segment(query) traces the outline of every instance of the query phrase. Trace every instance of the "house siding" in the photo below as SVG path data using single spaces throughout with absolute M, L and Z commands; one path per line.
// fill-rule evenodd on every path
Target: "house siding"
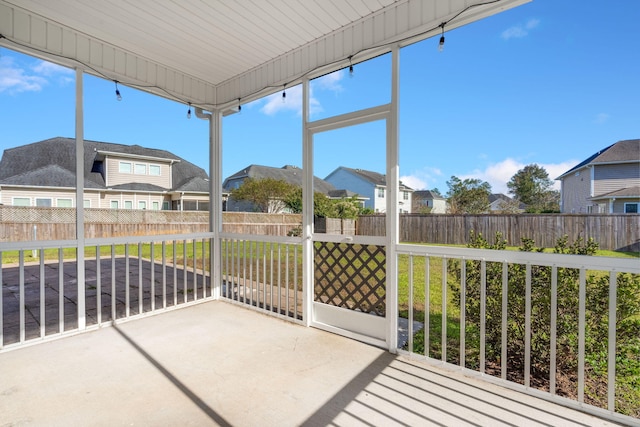
M 107 187 L 130 183 L 134 182 L 139 183 L 152 184 L 164 188 L 171 188 L 171 167 L 169 164 L 146 160 L 123 157 L 110 157 L 106 158 L 105 182 Z M 133 172 L 124 174 L 119 172 L 119 164 L 123 161 L 131 163 Z M 135 163 L 146 164 L 146 174 L 134 174 Z M 149 165 L 160 165 L 160 176 L 149 175 Z
M 364 201 L 365 208 L 375 209 L 378 204 L 376 187 L 371 183 L 342 169 L 338 169 L 325 178 L 325 181 L 330 182 L 336 189 L 347 189 L 369 199 Z
M 594 166 L 594 195 L 596 196 L 635 186 L 640 186 L 640 163 L 625 163 L 627 164 L 597 165 Z
M 594 204 L 586 200 L 591 196 L 591 179 L 590 170 L 587 168 L 581 168 L 580 170 L 573 172 L 569 175 L 563 178 L 562 199 L 562 213 L 587 213 L 587 206 Z

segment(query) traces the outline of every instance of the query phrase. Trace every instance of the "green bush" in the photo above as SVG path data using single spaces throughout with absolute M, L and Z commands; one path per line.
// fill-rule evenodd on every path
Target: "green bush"
M 617 274 L 616 347 L 616 411 L 640 418 L 640 327 L 640 275 Z M 590 404 L 606 407 L 606 393 L 607 369 L 609 274 L 590 270 L 586 280 L 585 370 L 587 379 L 585 393 Z M 556 375 L 569 379 L 568 383 L 576 382 L 578 358 L 579 284 L 580 270 L 572 268 L 557 268 L 557 345 Z M 531 265 L 531 284 L 531 366 L 532 384 L 548 387 L 550 362 L 551 306 L 552 267 Z M 508 264 L 507 347 L 508 377 L 515 380 L 522 379 L 525 361 L 525 318 L 527 265 L 522 264 Z M 482 279 L 481 262 L 474 260 L 450 260 L 448 266 L 452 303 L 460 307 L 461 262 L 465 262 L 466 300 L 465 304 L 467 353 L 466 366 L 477 370 L 479 364 L 480 322 L 480 294 Z M 488 365 L 499 366 L 501 355 L 503 264 L 498 262 L 486 262 L 485 356 Z M 557 241 L 554 253 L 593 256 L 599 246 L 591 239 L 584 241 L 580 239 L 570 245 L 566 236 Z M 506 248 L 506 242 L 500 233 L 496 234 L 494 243 L 490 243 L 479 234 L 472 233 L 468 247 L 501 250 Z M 542 252 L 544 248 L 536 248 L 532 239 L 523 239 L 520 251 Z M 577 386 L 572 390 L 565 390 L 559 380 L 557 394 L 575 395 Z

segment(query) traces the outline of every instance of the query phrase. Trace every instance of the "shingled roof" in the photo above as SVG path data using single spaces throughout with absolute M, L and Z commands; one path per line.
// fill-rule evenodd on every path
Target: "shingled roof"
M 301 187 L 303 174 L 301 169 L 295 166 L 287 165 L 280 168 L 253 164 L 245 168 L 226 178 L 223 184 L 224 190 L 231 190 L 229 183 L 236 180 L 248 178 L 257 179 L 264 179 L 268 178 L 277 180 L 281 180 L 296 186 Z M 329 194 L 329 192 L 335 190 L 334 186 L 328 182 L 314 176 L 314 190 L 325 194 Z
M 76 169 L 75 152 L 76 140 L 71 138 L 56 137 L 53 138 L 5 150 L 0 161 L 0 184 L 57 187 L 75 187 L 75 173 Z M 98 168 L 94 167 L 99 160 L 99 152 L 108 152 L 173 160 L 172 175 L 173 188 L 164 188 L 133 183 L 120 185 L 118 188 L 125 190 L 172 191 L 185 187 L 190 189 L 180 191 L 208 192 L 208 176 L 203 169 L 177 156 L 169 151 L 144 147 L 137 145 L 130 145 L 84 140 L 84 150 L 85 188 L 101 189 L 106 188 L 104 179 Z
M 335 170 L 341 169 L 347 171 L 375 185 L 380 186 L 386 186 L 386 175 L 378 173 L 378 172 L 361 169 L 355 169 L 341 166 Z M 400 181 L 399 186 L 400 191 L 413 191 L 413 189 L 407 186 Z M 332 171 L 329 175 L 333 174 L 336 171 Z
M 555 179 L 560 179 L 571 173 L 589 165 L 605 164 L 612 163 L 623 163 L 640 162 L 640 139 L 632 139 L 619 141 L 595 153 Z

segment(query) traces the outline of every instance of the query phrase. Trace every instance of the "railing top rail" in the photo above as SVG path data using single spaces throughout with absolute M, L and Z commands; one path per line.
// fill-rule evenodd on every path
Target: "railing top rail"
M 530 263 L 535 265 L 554 266 L 569 268 L 585 268 L 593 270 L 618 271 L 640 274 L 640 260 L 631 258 L 620 258 L 563 254 L 544 253 L 517 251 L 482 249 L 452 247 L 442 246 L 433 246 L 410 244 L 401 244 L 397 246 L 397 253 L 431 256 L 438 256 L 497 262 L 519 263 L 524 264 Z
M 245 234 L 224 232 L 220 233 L 220 237 L 224 239 L 228 239 L 241 240 L 251 241 L 270 242 L 277 243 L 302 244 L 302 237 L 298 236 L 281 236 L 263 235 Z

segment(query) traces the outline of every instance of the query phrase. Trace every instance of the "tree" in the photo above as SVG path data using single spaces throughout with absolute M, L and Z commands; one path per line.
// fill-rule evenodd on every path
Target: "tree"
M 547 212 L 559 210 L 559 193 L 552 189 L 553 182 L 544 168 L 536 164 L 530 164 L 521 169 L 513 176 L 507 184 L 510 193 L 519 201 L 527 205 L 527 212 Z
M 297 188 L 293 185 L 284 181 L 271 178 L 266 178 L 256 179 L 248 178 L 243 181 L 241 186 L 231 192 L 230 197 L 239 201 L 246 201 L 252 203 L 258 212 L 271 213 L 280 212 L 286 205 L 284 201 L 287 196 Z
M 489 207 L 489 196 L 491 192 L 491 187 L 489 183 L 476 179 L 468 178 L 463 180 L 453 175 L 446 183 L 449 188 L 447 195 L 447 200 L 449 204 L 449 212 L 456 214 L 476 214 L 486 212 Z
M 362 210 L 359 205 L 358 201 L 355 197 L 338 199 L 330 199 L 326 194 L 319 192 L 315 192 L 314 197 L 314 216 L 319 217 L 350 219 L 356 219 Z M 287 195 L 283 200 L 284 204 L 294 213 L 302 213 L 302 188 L 297 187 Z

